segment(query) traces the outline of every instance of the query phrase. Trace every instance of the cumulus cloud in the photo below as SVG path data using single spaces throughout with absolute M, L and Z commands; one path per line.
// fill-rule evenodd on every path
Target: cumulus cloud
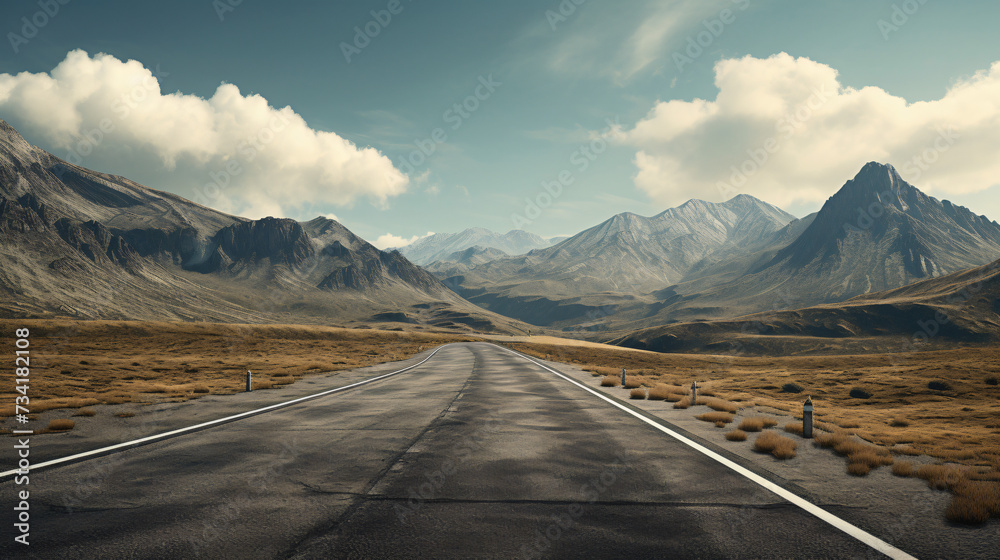
M 85 166 L 97 162 L 129 169 L 130 162 L 141 161 L 168 184 L 152 184 L 222 210 L 250 215 L 286 215 L 289 208 L 312 204 L 346 205 L 364 197 L 379 205 L 406 190 L 410 179 L 375 148 L 358 146 L 334 133 L 314 130 L 289 107 L 274 108 L 260 95 L 243 95 L 235 85 L 222 83 L 210 98 L 180 93 L 162 93 L 159 80 L 163 75 L 134 60 L 123 61 L 106 54 L 91 55 L 76 49 L 49 73 L 0 74 L 0 113 L 29 136 L 44 138 L 60 157 Z
M 425 235 L 416 235 L 408 239 L 406 238 L 387 233 L 378 237 L 372 244 L 376 247 L 383 250 L 390 248 L 401 248 L 409 245 L 419 240 L 420 239 L 434 235 L 434 232 L 429 232 Z
M 1000 183 L 1000 158 L 996 158 L 996 146 L 1000 144 L 1000 63 L 954 84 L 941 99 L 913 103 L 876 87 L 850 88 L 840 83 L 837 70 L 825 64 L 783 53 L 764 59 L 749 57 L 720 60 L 715 66 L 716 99 L 661 101 L 626 136 L 625 141 L 637 147 L 635 184 L 657 202 L 670 205 L 694 198 L 725 200 L 739 193 L 751 194 L 778 205 L 821 202 L 828 197 L 870 160 L 894 164 L 906 180 L 938 196 L 978 192 Z

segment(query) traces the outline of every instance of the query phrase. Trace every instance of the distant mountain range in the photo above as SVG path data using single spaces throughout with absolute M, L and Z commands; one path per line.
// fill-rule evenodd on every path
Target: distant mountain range
M 747 194 L 719 204 L 695 200 L 650 218 L 624 213 L 553 246 L 518 257 L 505 257 L 472 266 L 443 262 L 427 267 L 470 301 L 492 310 L 534 324 L 567 329 L 626 330 L 685 321 L 712 319 L 775 309 L 785 309 L 843 301 L 862 294 L 901 287 L 916 281 L 986 264 L 1000 257 L 1000 225 L 964 208 L 926 196 L 899 176 L 892 166 L 870 162 L 816 213 L 800 220 Z
M 0 120 L 0 316 L 312 323 L 351 325 L 392 324 L 518 334 L 536 326 L 573 331 L 628 346 L 667 351 L 718 351 L 733 340 L 763 353 L 882 348 L 890 337 L 902 337 L 929 313 L 952 313 L 936 339 L 977 343 L 997 340 L 996 268 L 978 268 L 1000 259 L 1000 224 L 963 208 L 928 196 L 903 180 L 891 165 L 869 163 L 826 202 L 819 212 L 800 219 L 746 194 L 718 204 L 695 200 L 648 218 L 626 212 L 556 243 L 520 230 L 499 234 L 480 228 L 428 237 L 398 251 L 380 251 L 337 222 L 323 217 L 306 222 L 275 218 L 254 220 L 228 215 L 125 179 L 75 166 L 27 143 L 12 127 Z M 985 283 L 986 289 L 957 308 L 947 298 Z M 765 326 L 749 334 L 740 330 L 748 323 Z
M 171 194 L 150 189 L 121 177 L 95 172 L 66 162 L 27 143 L 11 126 L 0 120 L 0 300 L 0 316 L 227 321 L 232 322 L 298 322 L 332 324 L 375 322 L 421 323 L 432 326 L 518 333 L 525 331 L 517 322 L 483 310 L 460 298 L 437 279 L 396 252 L 380 251 L 335 221 L 322 217 L 303 223 L 288 219 L 249 220 L 215 211 Z
M 867 353 L 874 352 L 906 352 L 1000 343 L 1000 259 L 988 265 L 918 282 L 892 290 L 867 294 L 843 302 L 792 310 L 761 313 L 732 319 L 682 323 L 639 330 L 611 341 L 621 346 L 664 352 L 703 352 L 720 354 L 769 355 Z
M 444 233 L 432 234 L 398 250 L 411 261 L 422 266 L 439 261 L 451 259 L 453 255 L 474 247 L 499 250 L 507 255 L 521 255 L 532 250 L 552 246 L 552 241 L 522 230 L 512 230 L 503 235 L 484 228 L 470 228 L 458 233 Z

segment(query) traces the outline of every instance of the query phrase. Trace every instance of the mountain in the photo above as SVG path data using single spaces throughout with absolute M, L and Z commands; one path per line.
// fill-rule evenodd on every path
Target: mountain
M 908 352 L 968 345 L 995 345 L 1000 343 L 1000 259 L 988 265 L 914 283 L 902 288 L 860 296 L 841 303 L 823 305 L 788 311 L 761 313 L 738 318 L 677 324 L 644 329 L 610 341 L 621 346 L 664 352 L 769 355 L 863 353 L 874 352 Z
M 747 252 L 752 265 L 743 273 L 716 283 L 692 276 L 672 289 L 684 299 L 667 305 L 654 317 L 661 322 L 733 316 L 769 309 L 784 309 L 843 301 L 859 295 L 902 287 L 914 282 L 984 265 L 1000 257 L 1000 224 L 965 208 L 930 197 L 902 179 L 892 166 L 873 162 L 865 165 L 858 174 L 829 199 L 797 236 L 788 235 L 790 241 L 778 251 L 755 254 Z
M 303 223 L 288 219 L 251 220 L 222 213 L 167 193 L 154 190 L 121 177 L 96 172 L 68 163 L 27 143 L 11 126 L 0 120 L 0 317 L 54 317 L 156 320 L 203 320 L 233 322 L 299 322 L 349 324 L 368 321 L 412 323 L 468 329 L 522 332 L 516 322 L 481 309 L 460 298 L 435 278 L 396 252 L 381 252 L 334 220 L 319 218 Z
M 693 200 L 652 217 L 623 213 L 567 239 L 550 248 L 534 250 L 523 256 L 492 260 L 463 270 L 438 266 L 429 268 L 471 301 L 503 314 L 536 324 L 560 326 L 590 321 L 608 316 L 610 308 L 631 305 L 640 297 L 682 281 L 689 272 L 711 267 L 717 255 L 740 255 L 749 247 L 768 247 L 796 218 L 749 195 L 740 195 L 722 204 Z M 647 303 L 655 303 L 655 297 L 649 296 Z
M 427 265 L 439 260 L 446 260 L 453 254 L 476 246 L 486 248 L 496 249 L 510 255 L 520 255 L 535 249 L 551 246 L 551 242 L 537 235 L 521 230 L 514 230 L 501 234 L 482 228 L 470 228 L 458 233 L 450 234 L 446 233 L 430 235 L 398 250 L 413 262 L 422 266 Z

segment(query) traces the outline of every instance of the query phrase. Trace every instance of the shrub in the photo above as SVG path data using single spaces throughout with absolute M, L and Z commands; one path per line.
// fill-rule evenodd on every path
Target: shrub
M 673 408 L 676 409 L 688 409 L 690 406 L 690 401 L 688 397 L 683 397 L 682 399 L 674 403 Z
M 947 382 L 939 381 L 932 381 L 928 383 L 928 389 L 936 391 L 946 391 L 950 390 L 950 386 Z
M 898 461 L 893 464 L 892 468 L 892 472 L 895 476 L 904 477 L 908 477 L 913 476 L 914 472 L 912 463 L 905 461 Z
M 666 400 L 670 394 L 667 386 L 663 385 L 658 385 L 650 389 L 649 389 L 647 398 L 650 400 Z
M 956 485 L 965 479 L 965 473 L 958 468 L 952 466 L 940 465 L 924 465 L 916 470 L 916 476 L 927 481 L 928 485 L 932 488 L 940 490 L 944 490 Z
M 889 425 L 892 427 L 907 427 L 910 425 L 909 421 L 901 417 L 896 418 L 892 419 Z
M 784 426 L 784 431 L 788 433 L 794 434 L 800 436 L 804 436 L 804 430 L 802 422 L 794 423 L 789 423 Z
M 629 389 L 633 389 L 638 388 L 642 386 L 641 380 L 639 378 L 631 376 L 627 376 L 625 382 L 624 388 Z
M 781 391 L 783 393 L 801 393 L 804 389 L 799 385 L 795 383 L 787 383 L 782 386 Z
M 722 412 L 733 413 L 739 410 L 739 406 L 736 404 L 723 399 L 712 397 L 707 397 L 705 398 L 699 397 L 696 404 L 702 404 L 714 410 Z
M 721 422 L 725 425 L 733 421 L 734 417 L 733 415 L 725 412 L 714 411 L 698 415 L 696 418 L 703 421 L 716 423 Z
M 966 480 L 958 483 L 952 488 L 954 495 L 945 515 L 947 519 L 954 522 L 970 524 L 978 524 L 985 523 L 992 516 L 1000 516 L 1000 485 L 994 482 L 982 481 L 970 481 Z
M 743 419 L 738 428 L 747 432 L 759 432 L 767 428 L 773 427 L 777 425 L 777 421 L 769 418 L 759 417 L 755 417 L 751 418 L 747 418 Z
M 667 396 L 664 400 L 675 403 L 682 401 L 686 398 L 684 395 L 672 393 L 667 395 Z
M 1000 381 L 997 376 L 989 376 L 985 379 L 985 383 L 988 385 L 997 386 Z
M 769 453 L 779 459 L 783 460 L 792 458 L 796 456 L 797 445 L 794 441 L 775 432 L 774 431 L 765 432 L 758 436 L 754 443 L 754 450 L 763 453 Z
M 92 417 L 96 415 L 96 412 L 92 409 L 88 408 L 84 408 L 77 411 L 73 416 L 82 417 Z
M 854 476 L 866 476 L 871 471 L 871 467 L 866 463 L 855 463 L 851 462 L 853 463 L 848 463 L 847 470 L 848 473 Z
M 747 433 L 741 430 L 737 429 L 728 432 L 725 436 L 728 441 L 741 442 L 747 440 Z
M 630 392 L 630 399 L 646 399 L 646 390 L 642 388 L 633 388 Z
M 67 431 L 73 429 L 75 426 L 75 421 L 68 419 L 54 419 L 49 422 L 47 430 L 52 431 Z
M 864 399 L 868 399 L 872 397 L 872 394 L 869 392 L 859 388 L 852 388 L 849 393 L 849 396 L 853 398 Z
M 609 375 L 604 377 L 601 382 L 601 386 L 606 387 L 615 387 L 619 385 L 619 381 L 617 376 L 613 376 Z
M 197 385 L 193 388 L 193 392 L 199 394 L 205 394 L 210 393 L 210 388 L 204 385 Z

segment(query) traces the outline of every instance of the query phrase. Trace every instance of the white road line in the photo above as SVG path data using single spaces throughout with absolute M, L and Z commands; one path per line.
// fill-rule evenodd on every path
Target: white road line
M 736 463 L 701 445 L 639 414 L 613 399 L 549 367 L 533 358 L 507 348 L 498 346 L 504 350 L 529 361 L 587 391 L 653 427 L 743 476 L 874 549 L 896 560 L 917 560 L 913 556 L 838 517 L 814 504 Z
M 447 345 L 443 345 L 437 348 L 423 360 L 415 364 L 399 370 L 348 385 L 280 403 L 207 422 L 106 447 L 52 460 L 30 466 L 29 471 L 53 466 L 115 451 L 149 443 L 220 424 L 278 409 L 371 383 L 411 370 L 423 364 L 432 358 L 436 353 Z M 19 472 L 16 469 L 0 473 L 0 481 Z

